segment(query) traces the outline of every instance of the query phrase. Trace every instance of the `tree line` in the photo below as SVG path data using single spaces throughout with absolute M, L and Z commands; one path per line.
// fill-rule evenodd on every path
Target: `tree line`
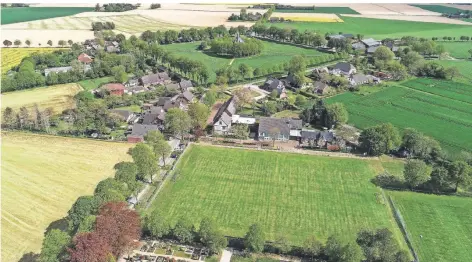
M 140 8 L 140 4 L 119 3 L 113 3 L 103 4 L 102 8 L 101 6 L 100 8 L 100 4 L 97 3 L 95 7 L 95 11 L 98 12 L 123 12 L 137 9 L 139 6 Z
M 405 129 L 401 137 L 399 130 L 389 123 L 379 125 L 367 128 L 362 131 L 359 140 L 361 150 L 369 155 L 377 156 L 383 154 L 388 154 L 397 152 L 405 154 L 409 157 L 405 166 L 402 180 L 388 174 L 382 174 L 377 177 L 375 182 L 380 185 L 389 187 L 417 189 L 433 192 L 457 192 L 460 186 L 467 187 L 472 184 L 472 154 L 469 152 L 462 152 L 460 156 L 452 160 L 441 147 L 439 142 L 413 129 L 409 128 Z
M 111 30 L 115 29 L 115 25 L 114 22 L 110 22 L 106 21 L 108 22 L 93 22 L 91 23 L 92 27 L 92 30 L 95 31 L 107 30 Z
M 305 30 L 304 32 L 300 32 L 298 29 L 280 28 L 273 25 L 270 27 L 263 23 L 257 23 L 250 28 L 255 34 L 257 36 L 268 38 L 279 41 L 305 45 L 316 47 L 323 46 L 326 42 L 325 38 L 323 36 L 312 31 Z
M 228 19 L 230 21 L 256 21 L 262 18 L 262 14 L 261 14 L 257 12 L 255 14 L 251 12 L 248 13 L 246 8 L 242 8 L 239 15 L 232 13 Z

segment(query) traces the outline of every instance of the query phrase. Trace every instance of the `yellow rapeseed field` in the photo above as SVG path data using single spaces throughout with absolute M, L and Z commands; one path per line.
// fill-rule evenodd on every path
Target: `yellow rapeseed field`
M 278 13 L 276 12 L 272 14 L 272 17 L 281 17 L 287 20 L 295 21 L 300 22 L 324 22 L 328 23 L 335 22 L 344 22 L 342 19 L 335 14 L 315 13 Z
M 97 183 L 102 180 L 114 174 L 113 166 L 120 161 L 131 161 L 130 156 L 126 153 L 131 145 L 126 143 L 108 142 L 92 140 L 12 132 L 2 132 L 1 187 L 1 220 L 2 228 L 1 251 L 1 261 L 18 261 L 23 254 L 30 252 L 39 253 L 45 230 L 52 222 L 62 219 L 79 196 L 92 194 Z
M 1 70 L 2 74 L 4 74 L 8 72 L 11 68 L 18 65 L 22 60 L 24 58 L 32 54 L 37 52 L 39 53 L 52 52 L 59 49 L 60 48 L 15 48 L 9 47 L 11 48 L 2 48 L 0 49 L 1 55 Z

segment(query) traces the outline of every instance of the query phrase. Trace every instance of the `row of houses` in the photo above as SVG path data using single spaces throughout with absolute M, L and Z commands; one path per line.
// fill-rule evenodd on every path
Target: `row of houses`
M 220 107 L 212 122 L 213 126 L 213 133 L 217 135 L 228 135 L 232 134 L 232 126 L 240 124 L 245 124 L 251 126 L 257 125 L 257 139 L 262 141 L 273 140 L 280 141 L 297 140 L 300 144 L 321 147 L 325 147 L 336 141 L 336 137 L 334 131 L 324 131 L 308 129 L 304 129 L 302 119 L 283 118 L 261 117 L 257 119 L 253 117 L 243 116 L 236 114 L 236 98 L 234 95 Z

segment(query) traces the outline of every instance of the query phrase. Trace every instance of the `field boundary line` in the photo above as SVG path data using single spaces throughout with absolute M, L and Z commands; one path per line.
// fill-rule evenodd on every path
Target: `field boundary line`
M 420 261 L 411 241 L 410 235 L 406 227 L 406 224 L 402 216 L 400 211 L 397 208 L 391 196 L 388 196 L 388 200 L 389 206 L 390 206 L 394 216 L 395 220 L 401 231 L 407 245 L 413 257 L 415 262 L 420 262 Z M 381 187 L 381 192 L 385 198 L 385 194 L 383 189 Z
M 427 95 L 437 96 L 448 99 L 455 101 L 461 102 L 472 105 L 472 103 L 460 100 L 455 99 L 445 96 L 429 92 L 413 88 L 400 84 L 401 85 L 397 85 L 397 86 L 416 91 L 422 93 L 429 94 Z

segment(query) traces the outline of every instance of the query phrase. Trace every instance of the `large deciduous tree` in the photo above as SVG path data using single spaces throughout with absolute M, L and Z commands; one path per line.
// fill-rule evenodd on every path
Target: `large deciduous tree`
M 161 214 L 160 210 L 156 208 L 144 218 L 144 223 L 146 228 L 151 234 L 153 236 L 157 238 L 160 238 L 169 234 L 171 229 L 170 225 L 166 218 Z
M 154 131 L 149 131 L 145 137 L 146 142 L 152 147 L 154 153 L 158 159 L 162 157 L 163 163 L 165 166 L 165 162 L 166 156 L 170 154 L 172 150 L 170 146 L 166 140 L 161 132 L 157 130 Z
M 156 160 L 156 156 L 153 151 L 151 147 L 143 143 L 138 143 L 131 151 L 132 158 L 137 167 L 139 179 L 144 179 L 149 176 L 152 182 L 152 178 L 153 180 L 153 175 L 157 173 L 159 169 L 158 164 Z
M 77 228 L 82 221 L 84 219 L 91 214 L 95 213 L 98 207 L 97 206 L 98 204 L 96 199 L 92 196 L 80 196 L 76 201 L 68 212 L 68 218 L 70 230 L 73 231 Z
M 128 188 L 131 192 L 136 193 L 138 188 L 139 188 L 139 181 L 138 183 L 137 178 L 138 170 L 136 164 L 132 162 L 121 162 L 117 164 L 116 164 L 114 168 L 115 168 L 115 179 L 122 182 L 126 184 Z
M 386 68 L 388 62 L 392 61 L 395 56 L 395 54 L 386 46 L 381 46 L 377 48 L 373 54 L 374 62 L 377 68 L 382 70 Z
M 200 224 L 198 235 L 202 243 L 208 248 L 209 248 L 212 253 L 219 253 L 220 250 L 227 246 L 227 240 L 218 228 L 218 227 L 214 220 L 207 218 L 203 218 Z
M 323 125 L 329 128 L 333 127 L 333 126 L 337 127 L 347 122 L 348 118 L 348 113 L 344 106 L 344 104 L 340 103 L 332 103 L 334 104 L 329 104 L 325 106 L 325 111 L 323 115 Z
M 104 262 L 107 258 L 111 252 L 111 248 L 105 239 L 100 236 L 97 232 L 93 232 L 89 233 L 81 233 L 75 236 L 73 243 L 73 247 L 68 249 L 70 256 L 70 262 Z
M 70 236 L 65 232 L 58 229 L 53 229 L 47 233 L 43 241 L 40 257 L 40 262 L 54 262 L 63 260 L 66 253 L 67 247 L 71 240 Z
M 399 253 L 403 252 L 398 245 L 397 241 L 390 230 L 386 228 L 375 231 L 368 230 L 362 229 L 357 235 L 356 243 L 361 247 L 364 254 L 366 261 L 370 262 L 391 261 L 396 261 L 395 259 L 399 257 Z
M 194 129 L 205 129 L 210 112 L 210 111 L 209 107 L 202 103 L 191 103 L 188 108 L 188 114 L 191 119 L 192 125 Z
M 249 229 L 244 238 L 244 242 L 245 248 L 252 252 L 262 252 L 264 248 L 265 240 L 264 232 L 263 231 L 262 227 L 258 224 L 254 224 L 249 227 Z
M 173 230 L 173 235 L 176 239 L 182 243 L 190 243 L 193 239 L 194 235 L 193 234 L 193 226 L 191 222 L 188 218 L 182 217 L 177 221 L 177 222 Z
M 395 128 L 392 124 L 388 123 L 383 124 L 368 128 L 362 131 L 359 140 L 361 148 L 369 155 L 379 155 L 385 153 L 387 153 L 391 150 L 397 148 L 400 144 L 400 136 L 397 128 Z
M 100 210 L 96 220 L 95 232 L 110 246 L 111 252 L 116 258 L 123 252 L 131 248 L 136 246 L 136 240 L 139 240 L 141 233 L 140 221 L 139 214 L 134 210 L 128 209 L 126 202 L 109 202 L 100 208 Z
M 189 131 L 191 127 L 191 120 L 188 114 L 184 111 L 178 108 L 171 108 L 173 109 L 169 109 L 165 117 L 165 121 L 168 129 L 171 132 L 175 135 L 178 136 L 182 139 L 184 138 L 185 134 L 187 134 Z
M 471 183 L 472 181 L 472 171 L 470 166 L 464 161 L 454 161 L 453 163 L 449 165 L 448 169 L 450 180 L 454 185 L 455 191 L 456 192 L 457 192 L 459 185 L 467 185 Z
M 417 187 L 418 186 L 426 182 L 430 179 L 431 171 L 431 167 L 427 166 L 423 161 L 415 159 L 411 159 L 405 164 L 404 171 L 404 176 L 405 180 L 411 188 Z

